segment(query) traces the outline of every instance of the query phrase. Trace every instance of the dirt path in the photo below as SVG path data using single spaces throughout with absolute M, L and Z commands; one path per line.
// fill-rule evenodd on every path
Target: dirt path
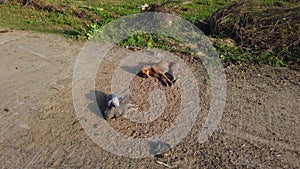
M 228 88 L 226 107 L 218 129 L 207 142 L 201 144 L 197 143 L 198 134 L 204 122 L 203 118 L 208 114 L 210 91 L 205 70 L 201 63 L 183 58 L 194 71 L 199 84 L 200 93 L 201 115 L 197 118 L 196 123 L 189 135 L 179 144 L 161 156 L 142 159 L 134 159 L 117 156 L 102 149 L 87 136 L 77 119 L 72 100 L 72 71 L 80 49 L 84 44 L 56 36 L 25 32 L 14 31 L 0 34 L 1 77 L 0 86 L 0 104 L 1 108 L 0 119 L 0 164 L 1 168 L 99 168 L 166 168 L 170 167 L 179 168 L 240 168 L 244 167 L 253 168 L 299 168 L 300 150 L 300 133 L 299 129 L 300 111 L 300 73 L 284 68 L 276 68 L 245 64 L 230 65 L 225 67 Z M 112 127 L 123 134 L 133 137 L 147 137 L 169 126 L 167 121 L 172 121 L 177 113 L 165 114 L 163 119 L 143 126 L 136 125 L 123 118 L 109 122 Z M 109 54 L 116 60 L 105 60 L 104 64 L 98 72 L 96 87 L 96 91 L 108 93 L 112 70 L 116 67 L 115 63 L 121 56 L 135 53 L 128 50 L 114 48 Z M 149 92 L 149 84 L 158 84 L 151 87 L 150 89 L 156 88 L 166 91 L 168 99 L 176 93 L 164 88 L 154 79 L 142 79 L 136 76 L 130 88 L 134 92 L 139 86 L 145 92 L 135 96 L 137 102 L 142 109 L 147 109 L 141 105 L 147 104 L 147 99 L 143 100 L 143 95 Z M 176 108 L 170 106 L 171 111 L 176 113 Z M 174 104 L 179 100 L 171 100 Z M 101 93 L 97 95 L 101 98 Z

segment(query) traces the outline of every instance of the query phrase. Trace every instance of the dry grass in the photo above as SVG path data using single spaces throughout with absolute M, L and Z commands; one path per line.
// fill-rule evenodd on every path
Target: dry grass
M 266 4 L 260 1 L 252 0 L 245 0 L 222 8 L 215 12 L 210 18 L 210 29 L 213 34 L 221 36 L 225 36 L 233 38 L 240 46 L 245 51 L 251 52 L 252 55 L 257 56 L 268 56 L 277 57 L 282 60 L 288 62 L 292 62 L 299 65 L 300 41 L 300 5 L 289 3 L 281 3 L 279 2 Z

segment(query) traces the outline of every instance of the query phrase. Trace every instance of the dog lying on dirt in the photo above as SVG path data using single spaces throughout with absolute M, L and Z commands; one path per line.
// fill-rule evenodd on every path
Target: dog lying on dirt
M 176 81 L 178 79 L 179 67 L 178 63 L 174 62 L 162 61 L 161 62 L 154 64 L 151 66 L 147 65 L 143 67 L 142 66 L 141 72 L 143 75 L 143 76 L 147 78 L 150 77 L 150 76 L 159 78 L 166 86 L 172 86 Z
M 123 115 L 131 108 L 135 107 L 135 105 L 130 103 L 129 104 L 130 99 L 130 95 L 127 95 L 123 97 L 120 97 L 114 94 L 111 94 L 106 96 L 106 101 L 107 107 L 104 113 L 104 117 L 106 120 L 110 120 L 110 119 L 118 117 Z

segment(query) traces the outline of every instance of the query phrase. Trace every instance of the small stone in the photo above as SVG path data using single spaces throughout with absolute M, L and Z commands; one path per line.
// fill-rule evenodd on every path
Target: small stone
M 94 124 L 94 128 L 99 129 L 100 127 L 100 125 L 96 124 Z

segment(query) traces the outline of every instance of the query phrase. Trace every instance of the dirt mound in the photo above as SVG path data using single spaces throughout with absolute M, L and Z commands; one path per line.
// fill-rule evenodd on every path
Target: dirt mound
M 243 1 L 235 3 L 220 9 L 213 13 L 209 19 L 209 22 L 211 33 L 220 36 L 233 38 L 240 46 L 245 51 L 251 51 L 251 54 L 255 56 L 277 57 L 287 62 L 293 62 L 296 66 L 300 64 L 300 59 L 298 55 L 300 52 L 300 5 L 296 3 L 289 3 L 289 4 L 278 2 L 271 5 L 260 1 L 252 0 L 243 0 Z

